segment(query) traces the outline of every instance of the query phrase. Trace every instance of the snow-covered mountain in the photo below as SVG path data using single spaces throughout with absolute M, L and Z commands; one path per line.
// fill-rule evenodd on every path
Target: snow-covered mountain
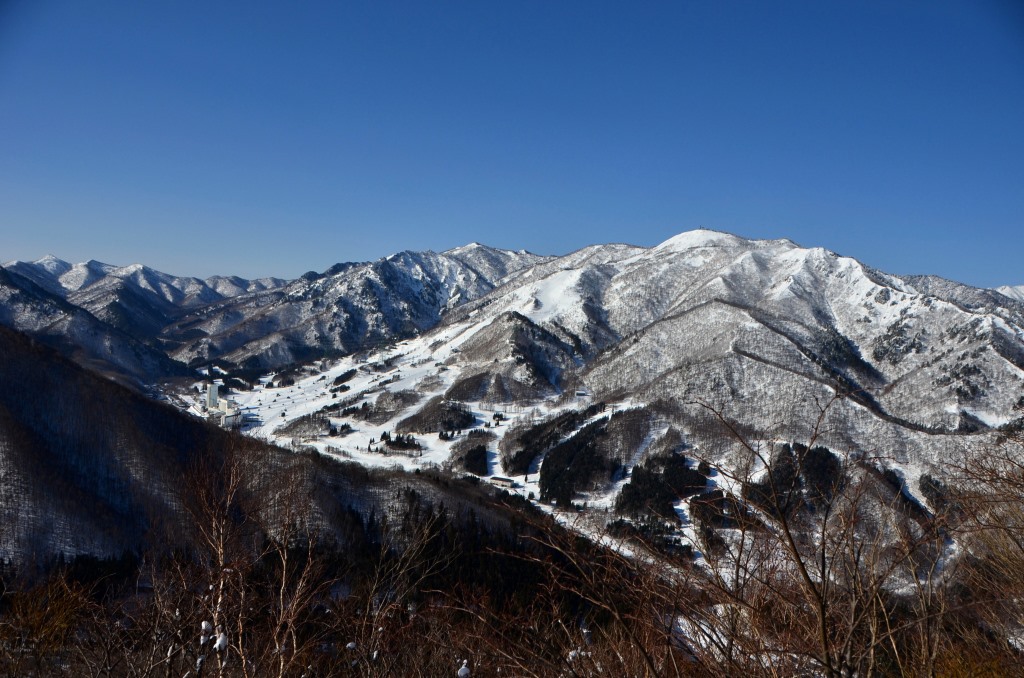
M 1024 285 L 1020 285 L 1016 286 L 1001 286 L 995 289 L 996 291 L 1006 296 L 1020 301 L 1024 301 Z
M 582 366 L 573 376 L 595 392 L 723 403 L 765 402 L 770 394 L 806 395 L 810 386 L 852 394 L 852 400 L 875 415 L 921 429 L 950 431 L 975 426 L 978 420 L 997 427 L 1016 416 L 1013 409 L 1024 391 L 1024 304 L 999 294 L 932 277 L 896 278 L 825 250 L 802 248 L 787 240 L 751 241 L 707 230 L 682 234 L 650 250 L 615 245 L 591 248 L 533 267 L 488 295 L 451 313 L 445 324 L 485 323 L 511 311 L 550 332 L 574 350 Z
M 151 341 L 169 324 L 186 310 L 236 296 L 280 287 L 286 281 L 275 278 L 247 280 L 236 277 L 215 276 L 204 280 L 192 277 L 179 277 L 160 272 L 140 264 L 119 267 L 93 260 L 83 263 L 71 264 L 49 255 L 33 262 L 11 261 L 3 267 L 32 281 L 40 287 L 88 311 L 96 317 L 143 340 Z
M 32 262 L 13 261 L 3 264 L 4 268 L 20 274 L 47 290 L 64 297 L 104 283 L 109 286 L 114 279 L 157 297 L 173 305 L 188 308 L 239 295 L 279 287 L 287 282 L 282 279 L 269 277 L 252 280 L 247 280 L 234 276 L 214 276 L 203 280 L 193 277 L 184 277 L 169 275 L 140 264 L 125 266 L 116 266 L 92 260 L 82 263 L 72 264 L 50 255 Z
M 321 453 L 370 465 L 438 466 L 512 478 L 523 494 L 613 508 L 636 468 L 686 448 L 724 469 L 736 451 L 714 422 L 719 416 L 768 444 L 812 440 L 852 459 L 871 458 L 901 474 L 911 495 L 916 477 L 937 472 L 944 460 L 1004 429 L 1024 426 L 1024 303 L 1001 291 L 974 288 L 936 277 L 889 275 L 823 249 L 801 247 L 789 240 L 752 240 L 700 229 L 682 234 L 650 249 L 621 244 L 595 245 L 557 258 L 471 245 L 440 253 L 402 252 L 373 262 L 344 263 L 290 282 L 176 278 L 139 266 L 73 265 L 50 258 L 0 269 L 0 322 L 54 345 L 87 366 L 101 366 L 152 383 L 189 363 L 198 368 L 214 360 L 236 387 L 261 370 L 268 373 L 254 389 L 227 394 L 240 406 L 249 432 L 281 444 L 316 447 Z M 167 390 L 168 398 L 205 417 L 196 393 Z M 412 434 L 417 446 L 406 448 L 392 436 Z
M 404 252 L 373 262 L 337 264 L 323 273 L 309 273 L 291 282 L 275 278 L 251 280 L 217 275 L 206 280 L 169 275 L 138 264 L 121 267 L 95 261 L 73 264 L 48 256 L 33 262 L 11 261 L 2 267 L 10 280 L 21 281 L 13 287 L 31 289 L 36 297 L 47 297 L 46 304 L 25 304 L 25 293 L 9 293 L 6 325 L 37 334 L 42 327 L 91 353 L 98 352 L 92 336 L 111 333 L 158 350 L 154 369 L 133 370 L 124 359 L 114 361 L 142 380 L 152 381 L 181 372 L 179 362 L 201 362 L 212 359 L 259 368 L 277 367 L 329 354 L 346 353 L 427 330 L 437 324 L 443 312 L 484 294 L 514 272 L 545 259 L 527 252 L 502 251 L 474 243 L 439 254 Z M 58 312 L 77 319 L 77 325 L 54 323 Z M 100 342 L 109 354 L 119 352 L 110 339 Z M 84 324 L 92 328 L 86 335 L 75 327 Z M 148 347 L 133 352 L 154 352 Z
M 738 418 L 761 428 L 814 420 L 817 403 L 842 394 L 841 434 L 848 445 L 872 446 L 880 439 L 917 453 L 929 445 L 927 436 L 962 433 L 1006 425 L 1019 418 L 1024 386 L 1024 304 L 1002 292 L 974 288 L 931 276 L 892 276 L 820 248 L 803 248 L 788 240 L 748 240 L 724 233 L 699 230 L 681 234 L 651 249 L 619 244 L 591 246 L 561 257 L 545 257 L 473 244 L 444 252 L 402 252 L 373 262 L 341 264 L 284 284 L 274 280 L 251 282 L 176 278 L 139 266 L 117 268 L 94 262 L 74 266 L 53 258 L 7 265 L 9 274 L 29 276 L 43 289 L 62 290 L 69 307 L 87 310 L 105 324 L 162 347 L 171 358 L 197 366 L 213 359 L 230 366 L 269 370 L 326 357 L 341 357 L 417 336 L 449 370 L 440 381 L 459 400 L 536 401 L 579 389 L 606 400 L 627 399 L 637 402 L 695 402 L 735 412 Z M 456 336 L 460 353 L 445 354 Z
M 875 457 L 915 478 L 998 428 L 1024 423 L 1024 304 L 997 293 L 933 277 L 897 277 L 819 248 L 803 248 L 787 240 L 754 241 L 711 231 L 693 231 L 651 248 L 616 245 L 592 246 L 560 258 L 538 259 L 445 313 L 437 325 L 399 343 L 386 343 L 294 376 L 296 384 L 236 394 L 239 402 L 260 421 L 252 430 L 286 445 L 320 427 L 308 444 L 367 464 L 458 465 L 458 441 L 424 438 L 425 450 L 417 456 L 396 458 L 373 449 L 387 431 L 437 431 L 425 422 L 484 422 L 496 411 L 504 413 L 512 426 L 492 429 L 487 474 L 510 475 L 523 487 L 542 494 L 536 474 L 529 485 L 525 469 L 543 470 L 543 446 L 532 451 L 542 456 L 524 466 L 514 460 L 521 438 L 505 432 L 537 426 L 597 402 L 645 412 L 636 440 L 615 443 L 606 467 L 631 469 L 651 451 L 668 449 L 671 439 L 718 459 L 730 449 L 707 416 L 714 411 L 756 436 L 772 440 L 809 440 L 860 458 Z M 379 293 L 370 299 L 393 299 L 382 290 L 400 290 L 403 303 L 418 299 L 404 277 L 380 277 L 390 268 L 387 261 L 352 269 Z M 329 281 L 335 301 L 353 293 L 352 276 L 307 282 Z M 609 503 L 599 491 L 616 492 L 613 472 L 588 500 Z M 422 306 L 374 306 L 377 322 L 386 323 L 395 309 Z M 598 420 L 600 412 L 579 417 L 560 437 Z M 342 440 L 326 436 L 327 429 L 352 427 Z M 283 297 L 274 312 L 288 307 Z M 452 415 L 449 406 L 469 414 Z
M 0 268 L 0 324 L 25 333 L 51 346 L 85 366 L 137 386 L 149 385 L 164 377 L 185 374 L 185 366 L 171 359 L 161 351 L 144 343 L 137 338 L 97 318 L 88 311 L 47 290 L 13 270 Z
M 498 250 L 475 243 L 438 254 L 431 252 L 402 252 L 373 262 L 337 265 L 321 274 L 308 274 L 281 287 L 239 296 L 194 310 L 164 329 L 161 335 L 173 357 L 187 363 L 218 359 L 249 367 L 273 368 L 326 355 L 339 355 L 418 334 L 434 327 L 445 312 L 484 295 L 511 275 L 546 259 L 530 253 Z

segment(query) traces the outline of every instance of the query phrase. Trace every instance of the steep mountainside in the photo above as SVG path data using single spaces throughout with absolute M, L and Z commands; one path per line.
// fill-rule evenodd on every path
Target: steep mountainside
M 439 254 L 405 252 L 374 262 L 337 264 L 321 274 L 309 273 L 290 283 L 274 278 L 254 280 L 217 276 L 204 280 L 169 275 L 138 264 L 120 267 L 93 261 L 73 265 L 51 256 L 32 262 L 13 261 L 3 266 L 9 285 L 26 289 L 91 328 L 90 335 L 113 334 L 159 349 L 175 362 L 146 347 L 136 351 L 158 357 L 152 365 L 136 366 L 114 356 L 109 360 L 124 372 L 147 382 L 181 373 L 179 362 L 202 362 L 213 358 L 250 367 L 272 368 L 331 354 L 346 353 L 427 330 L 437 324 L 443 312 L 481 296 L 510 275 L 543 259 L 529 253 L 498 250 L 475 243 Z M 71 348 L 97 354 L 91 338 L 75 327 L 54 325 L 56 311 L 26 313 L 24 293 L 16 300 L 9 291 L 9 326 L 34 331 L 46 324 Z
M 711 231 L 694 231 L 649 249 L 620 245 L 595 246 L 515 272 L 493 290 L 448 312 L 437 327 L 410 338 L 293 373 L 282 389 L 266 381 L 251 392 L 232 395 L 254 415 L 251 432 L 288 444 L 303 444 L 369 465 L 441 466 L 512 477 L 524 493 L 610 506 L 635 466 L 666 450 L 693 449 L 710 462 L 728 464 L 736 446 L 723 437 L 718 415 L 765 443 L 812 440 L 852 459 L 872 459 L 913 481 L 970 447 L 990 443 L 990 432 L 1024 423 L 1024 305 L 1001 294 L 931 277 L 892 277 L 825 250 L 802 248 L 789 241 L 751 241 Z M 604 406 L 643 413 L 616 429 Z M 465 440 L 465 430 L 491 427 L 482 448 Z M 415 434 L 416 442 L 393 443 L 384 436 L 395 431 Z M 571 469 L 544 472 L 548 462 Z M 615 452 L 586 456 L 609 445 Z
M 186 465 L 223 434 L 91 373 L 19 333 L 0 327 L 0 378 L 8 387 L 0 392 L 0 549 L 3 558 L 83 553 L 115 555 L 140 545 L 152 520 L 162 514 L 174 518 L 174 496 Z
M 153 343 L 160 331 L 186 310 L 236 296 L 280 287 L 286 282 L 272 277 L 250 281 L 235 277 L 216 276 L 206 280 L 190 277 L 179 277 L 160 272 L 139 264 L 122 267 L 91 261 L 72 265 L 49 255 L 34 262 L 13 261 L 5 264 L 4 268 L 32 281 L 42 288 L 89 312 L 99 319 L 148 343 Z
M 446 327 L 492 322 L 508 311 L 515 311 L 571 346 L 584 367 L 577 374 L 581 384 L 606 397 L 642 395 L 645 399 L 704 400 L 709 403 L 767 403 L 770 394 L 809 395 L 820 389 L 852 395 L 852 401 L 876 417 L 926 431 L 955 431 L 984 423 L 995 427 L 1011 420 L 1024 388 L 1024 304 L 999 294 L 932 277 L 895 278 L 821 249 L 803 249 L 788 241 L 752 241 L 708 231 L 685 233 L 649 250 L 616 246 L 591 248 L 531 269 L 478 301 L 465 305 L 446 318 Z
M 473 299 L 481 297 L 507 277 L 544 259 L 529 253 L 498 250 L 475 244 L 438 254 L 403 252 L 374 262 L 338 265 L 322 274 L 309 274 L 280 288 L 237 297 L 192 312 L 165 329 L 161 336 L 173 357 L 191 364 L 217 358 L 247 367 L 271 368 L 328 355 L 344 354 L 425 331 L 435 326 L 444 312 Z
M 359 467 L 318 456 L 298 455 L 220 429 L 136 393 L 84 369 L 23 334 L 0 326 L 0 431 L 0 561 L 45 564 L 55 557 L 83 554 L 106 557 L 191 543 L 190 520 L 184 505 L 219 479 L 226 459 L 233 459 L 244 482 L 243 492 L 266 519 L 267 511 L 295 510 L 307 528 L 343 549 L 353 527 L 361 531 L 372 513 L 381 518 L 403 509 L 403 502 L 394 500 L 396 484 L 423 503 L 447 505 L 453 517 L 463 514 L 463 504 L 472 503 L 475 520 L 508 522 L 508 511 L 492 504 L 487 492 L 422 476 L 370 473 Z M 280 506 L 278 496 L 286 489 L 303 499 L 300 506 Z
M 1024 301 L 1024 285 L 1017 286 L 1003 286 L 996 288 L 996 291 L 1004 295 L 1019 301 Z
M 163 377 L 185 374 L 185 366 L 169 358 L 159 350 L 143 343 L 134 337 L 98 319 L 87 311 L 50 292 L 12 270 L 0 269 L 0 324 L 26 333 L 90 368 L 136 386 L 149 385 Z

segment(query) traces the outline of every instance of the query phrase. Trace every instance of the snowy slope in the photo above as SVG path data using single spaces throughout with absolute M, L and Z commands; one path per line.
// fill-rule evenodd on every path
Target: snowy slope
M 590 246 L 561 257 L 544 257 L 472 244 L 444 252 L 401 252 L 374 262 L 340 264 L 280 286 L 218 278 L 215 287 L 169 276 L 138 266 L 117 268 L 95 262 L 73 265 L 51 258 L 8 267 L 29 272 L 41 287 L 60 285 L 69 301 L 131 335 L 157 339 L 176 359 L 197 364 L 211 359 L 264 370 L 327 358 L 349 360 L 407 338 L 434 371 L 409 388 L 420 394 L 419 407 L 435 398 L 523 407 L 554 403 L 577 389 L 604 400 L 678 404 L 698 401 L 728 408 L 730 415 L 760 430 L 797 431 L 836 393 L 843 396 L 831 437 L 846 448 L 885 449 L 904 459 L 940 455 L 947 440 L 1018 420 L 1024 385 L 1024 304 L 1003 294 L 928 276 L 896 277 L 820 248 L 804 248 L 788 240 L 748 240 L 724 233 L 700 230 L 680 234 L 651 249 L 619 244 Z
M 57 349 L 86 367 L 121 378 L 135 386 L 149 385 L 163 377 L 184 373 L 184 366 L 171 360 L 162 352 L 143 343 L 43 288 L 12 270 L 0 269 L 0 324 L 25 333 L 40 341 Z
M 698 445 L 714 444 L 698 423 L 692 402 L 722 408 L 727 416 L 775 439 L 806 440 L 823 404 L 834 399 L 821 440 L 833 449 L 860 454 L 879 454 L 917 472 L 959 449 L 976 433 L 1019 419 L 1024 382 L 1024 305 L 1005 296 L 932 277 L 893 277 L 821 248 L 803 248 L 788 240 L 755 241 L 705 230 L 681 234 L 652 249 L 613 244 L 589 247 L 562 257 L 524 262 L 496 272 L 507 276 L 493 284 L 442 255 L 403 253 L 371 265 L 357 265 L 286 289 L 287 303 L 268 303 L 267 323 L 301 300 L 312 309 L 326 297 L 338 308 L 354 297 L 362 304 L 345 320 L 379 328 L 380 348 L 348 357 L 286 389 L 263 389 L 238 397 L 261 419 L 257 434 L 274 437 L 282 424 L 340 401 L 372 407 L 382 393 L 410 392 L 399 409 L 374 423 L 331 415 L 333 425 L 350 424 L 355 430 L 343 438 L 314 440 L 310 444 L 372 464 L 451 464 L 450 441 L 428 440 L 422 456 L 385 455 L 367 448 L 402 420 L 438 397 L 467 404 L 482 425 L 496 408 L 513 416 L 543 416 L 595 400 L 647 407 L 670 402 L 673 422 Z M 350 369 L 358 370 L 347 391 L 331 394 L 332 379 Z M 413 324 L 415 336 L 397 345 L 386 340 L 401 330 L 394 319 Z M 449 299 L 471 298 L 442 315 Z M 477 244 L 453 253 L 487 251 Z M 214 314 L 207 323 L 226 322 Z
M 110 289 L 116 288 L 118 281 L 122 285 L 118 290 L 130 286 L 139 291 L 148 293 L 177 306 L 190 307 L 242 294 L 265 290 L 283 285 L 286 281 L 276 278 L 266 278 L 247 280 L 234 276 L 216 276 L 203 280 L 197 278 L 175 276 L 157 271 L 141 264 L 116 266 L 92 260 L 83 263 L 71 264 L 50 255 L 32 262 L 13 261 L 3 264 L 3 268 L 13 271 L 31 280 L 48 291 L 67 297 L 73 293 L 101 284 Z
M 996 291 L 1006 296 L 1016 300 L 1024 302 L 1024 285 L 1020 285 L 1016 286 L 1003 286 L 996 288 Z
M 49 255 L 33 262 L 8 261 L 4 268 L 18 274 L 51 293 L 63 298 L 111 325 L 145 341 L 152 341 L 160 331 L 187 310 L 232 297 L 279 287 L 286 282 L 274 277 L 250 281 L 235 277 L 216 276 L 206 280 L 169 275 L 139 264 L 121 267 L 94 261 L 72 264 Z
M 342 354 L 423 332 L 435 326 L 443 313 L 489 292 L 506 277 L 543 259 L 526 252 L 513 252 L 472 245 L 439 254 L 431 252 L 402 252 L 374 262 L 340 265 L 318 275 L 308 275 L 280 288 L 241 296 L 200 309 L 167 327 L 161 337 L 175 346 L 171 355 L 186 362 L 219 358 L 243 365 L 275 367 L 324 355 Z
M 751 241 L 711 231 L 696 231 L 679 235 L 650 250 L 612 246 L 591 247 L 528 270 L 485 297 L 448 315 L 447 322 L 481 321 L 508 312 L 519 312 L 573 347 L 586 364 L 576 375 L 599 394 L 642 393 L 648 398 L 690 399 L 697 396 L 724 403 L 746 398 L 755 403 L 779 389 L 808 397 L 818 389 L 855 394 L 858 407 L 885 421 L 922 431 L 960 431 L 984 424 L 999 426 L 1019 416 L 1014 409 L 1022 393 L 1024 305 L 1001 295 L 933 277 L 899 278 L 870 269 L 852 259 L 821 249 L 804 249 L 787 240 Z

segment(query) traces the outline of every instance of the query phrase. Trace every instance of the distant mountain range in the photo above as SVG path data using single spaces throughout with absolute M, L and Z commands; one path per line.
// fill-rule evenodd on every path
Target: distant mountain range
M 787 240 L 755 241 L 703 229 L 679 235 L 654 248 L 600 244 L 557 258 L 471 245 L 443 252 L 404 252 L 367 263 L 343 263 L 296 280 L 176 277 L 138 265 L 118 267 L 93 261 L 73 265 L 50 256 L 31 263 L 10 261 L 0 272 L 0 322 L 45 341 L 83 362 L 147 385 L 215 360 L 224 366 L 267 371 L 326 357 L 336 357 L 426 333 L 439 326 L 490 324 L 488 343 L 521 344 L 547 357 L 531 362 L 550 389 L 582 381 L 602 391 L 659 397 L 759 401 L 766 392 L 806 393 L 808 383 L 850 391 L 861 405 L 877 415 L 923 430 L 946 431 L 1004 424 L 1014 418 L 1024 366 L 1024 288 L 979 289 L 930 276 L 896 277 L 822 249 L 804 249 Z
M 599 244 L 557 258 L 471 245 L 443 252 L 404 252 L 372 262 L 342 264 L 296 279 L 178 278 L 137 265 L 71 264 L 50 257 L 0 267 L 0 565 L 4 581 L 2 665 L 12 674 L 84 674 L 119 665 L 164 673 L 274 666 L 291 650 L 296 666 L 325 676 L 354 671 L 401 674 L 422 646 L 440 653 L 423 675 L 455 673 L 455 656 L 473 657 L 472 675 L 507 665 L 509 675 L 659 675 L 681 670 L 706 675 L 856 675 L 873 672 L 1011 675 L 1020 662 L 1022 452 L 1024 448 L 1024 288 L 979 289 L 933 276 L 894 276 L 823 249 L 698 229 L 650 248 Z
M 884 457 L 909 478 L 928 472 L 974 436 L 1024 425 L 1024 288 L 980 289 L 931 276 L 893 276 L 820 248 L 803 248 L 787 240 L 750 240 L 702 229 L 683 233 L 653 248 L 598 244 L 558 258 L 473 244 L 444 252 L 403 252 L 373 262 L 341 264 L 297 279 L 178 278 L 140 266 L 116 267 L 96 262 L 74 265 L 49 257 L 33 262 L 10 262 L 0 269 L 0 323 L 139 390 L 181 391 L 157 385 L 167 378 L 193 376 L 212 362 L 242 385 L 267 372 L 288 370 L 295 387 L 247 397 L 246 405 L 262 419 L 259 435 L 288 445 L 316 414 L 330 428 L 348 424 L 354 433 L 342 440 L 311 439 L 316 448 L 369 452 L 387 430 L 427 431 L 450 419 L 446 403 L 457 403 L 479 425 L 481 412 L 534 409 L 544 419 L 596 401 L 647 412 L 645 443 L 622 436 L 607 467 L 627 474 L 664 435 L 715 456 L 716 438 L 707 433 L 706 414 L 713 411 L 773 440 L 806 439 L 825 406 L 830 410 L 826 427 L 814 434 L 832 449 Z M 448 442 L 432 446 L 418 463 L 449 464 Z M 526 475 L 491 456 L 486 474 Z M 588 481 L 590 490 L 617 492 L 615 471 L 603 481 Z M 515 452 L 503 429 L 489 439 L 506 454 Z
M 5 263 L 0 283 L 0 322 L 39 337 L 112 372 L 143 383 L 182 373 L 181 366 L 169 365 L 167 357 L 191 366 L 216 359 L 243 366 L 270 369 L 328 354 L 336 355 L 421 332 L 436 325 L 444 311 L 485 294 L 509 274 L 544 258 L 524 252 L 507 252 L 474 244 L 439 254 L 405 252 L 370 263 L 340 263 L 321 274 L 308 274 L 292 282 L 270 277 L 252 281 L 234 277 L 191 278 L 171 276 L 140 265 L 118 267 L 94 261 L 73 265 L 50 256 L 34 262 Z
M 95 261 L 73 264 L 48 256 L 33 262 L 11 261 L 2 266 L 7 275 L 0 278 L 0 323 L 74 347 L 90 359 L 149 383 L 162 372 L 172 376 L 181 369 L 168 364 L 158 353 L 194 367 L 212 359 L 256 369 L 273 369 L 325 355 L 342 355 L 430 330 L 450 311 L 483 297 L 526 270 L 533 279 L 547 270 L 579 270 L 585 285 L 615 268 L 622 259 L 638 257 L 631 268 L 642 272 L 649 264 L 658 267 L 659 254 L 689 235 L 685 234 L 651 250 L 620 245 L 593 246 L 560 258 L 490 248 L 476 243 L 444 252 L 403 252 L 374 262 L 337 264 L 321 274 L 311 273 L 292 281 L 275 278 L 248 280 L 233 276 L 215 276 L 205 280 L 169 275 L 138 264 L 120 267 Z M 612 329 L 597 322 L 581 328 L 585 333 L 612 330 L 603 340 L 595 335 L 587 345 L 593 348 L 637 330 L 644 322 L 642 315 L 637 322 Z M 639 297 L 655 314 L 665 289 L 652 296 L 644 274 L 626 274 L 641 283 L 629 297 Z M 584 300 L 590 312 L 623 315 L 615 306 L 615 294 L 607 299 L 590 295 Z M 1010 300 L 1024 301 L 1024 286 L 1004 286 L 994 290 Z M 933 277 L 886 278 L 920 287 L 940 285 Z M 770 253 L 758 246 L 761 272 L 771 275 Z M 975 307 L 983 299 L 998 307 L 1000 297 L 977 289 Z M 946 283 L 949 289 L 968 290 L 967 286 Z M 732 243 L 755 242 L 727 236 Z M 633 283 L 619 279 L 616 289 Z M 733 270 L 731 279 L 743 274 Z

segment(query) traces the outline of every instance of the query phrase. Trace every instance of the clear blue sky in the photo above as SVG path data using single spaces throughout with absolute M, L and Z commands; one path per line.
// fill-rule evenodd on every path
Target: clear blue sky
M 699 225 L 757 238 L 787 237 L 807 246 L 824 246 L 893 273 L 933 273 L 981 286 L 1024 283 L 1024 2 L 1013 0 L 673 2 L 431 1 L 260 2 L 0 0 L 0 260 L 33 259 L 49 252 L 72 261 L 141 262 L 175 274 L 292 277 L 342 261 L 373 259 L 401 249 L 444 249 L 472 241 L 554 255 L 602 241 L 651 245 Z

